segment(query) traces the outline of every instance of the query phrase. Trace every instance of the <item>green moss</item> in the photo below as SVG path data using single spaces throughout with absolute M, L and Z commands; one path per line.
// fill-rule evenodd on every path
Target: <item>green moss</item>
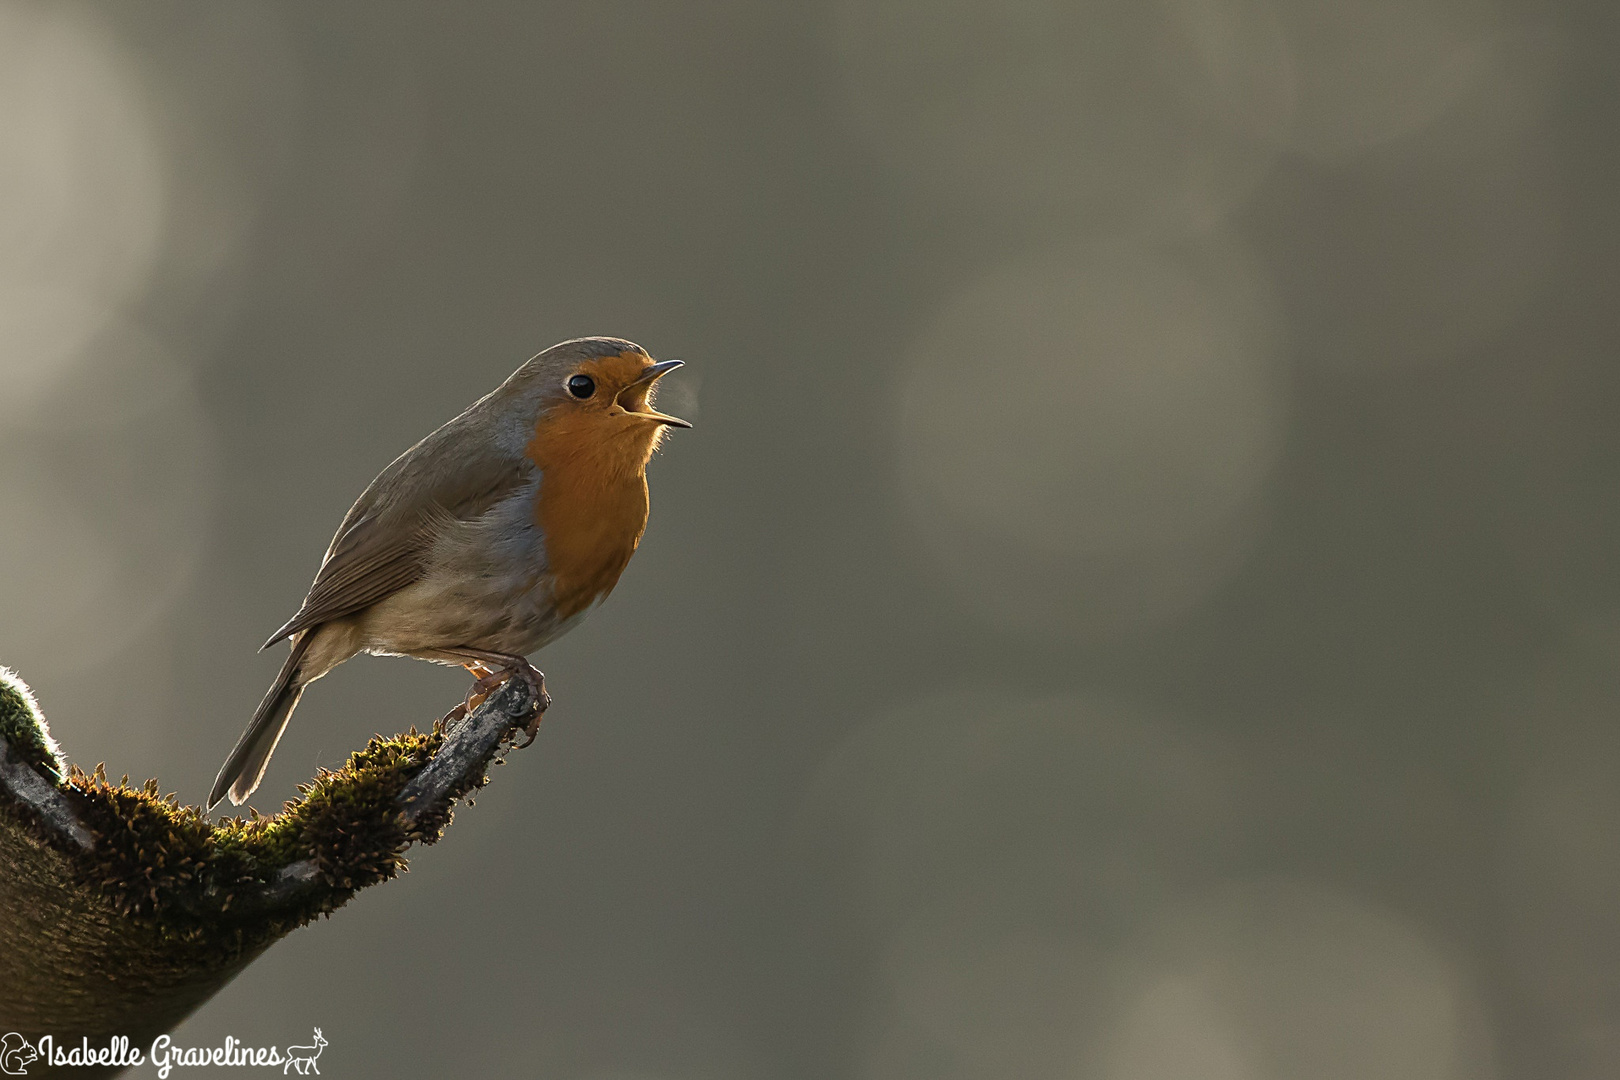
M 200 807 L 182 805 L 174 794 L 161 794 L 156 779 L 140 785 L 109 781 L 102 765 L 89 774 L 64 762 L 25 686 L 0 668 L 0 733 L 36 766 L 54 773 L 78 820 L 93 837 L 92 849 L 65 851 L 82 883 L 123 917 L 139 921 L 185 954 L 194 947 L 207 966 L 243 957 L 299 925 L 335 910 L 361 889 L 392 878 L 406 868 L 405 851 L 411 843 L 434 843 L 450 821 L 451 805 L 421 806 L 408 826 L 396 802 L 407 784 L 430 762 L 443 744 L 443 729 L 374 738 L 336 771 L 323 770 L 274 816 L 249 815 L 212 822 Z M 451 796 L 450 804 L 487 783 L 487 769 L 474 769 Z M 30 816 L 0 799 L 0 816 L 24 825 Z M 296 886 L 281 871 L 298 865 Z
M 59 780 L 65 769 L 59 748 L 51 736 L 30 689 L 9 669 L 0 666 L 0 734 L 31 766 Z
M 275 816 L 250 815 L 211 822 L 200 808 L 181 805 L 173 794 L 160 795 L 156 780 L 139 786 L 109 782 L 100 767 L 90 775 L 72 766 L 65 780 L 81 819 L 96 840 L 93 854 L 77 856 L 88 884 L 123 915 L 153 923 L 164 935 L 195 943 L 199 949 L 235 955 L 247 952 L 307 921 L 335 910 L 361 889 L 392 878 L 406 868 L 405 850 L 411 842 L 433 842 L 450 817 L 446 809 L 428 829 L 406 830 L 395 801 L 411 778 L 424 768 L 442 743 L 442 730 L 374 738 L 338 771 L 323 771 Z M 259 899 L 284 868 L 307 861 L 314 869 L 313 883 L 293 902 L 266 909 Z M 482 775 L 469 788 L 483 785 Z

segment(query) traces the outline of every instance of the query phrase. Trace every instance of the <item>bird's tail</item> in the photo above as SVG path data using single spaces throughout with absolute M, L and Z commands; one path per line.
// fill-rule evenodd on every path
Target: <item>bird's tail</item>
M 259 785 L 275 748 L 302 693 L 305 684 L 297 678 L 299 665 L 313 631 L 307 629 L 295 637 L 289 657 L 214 782 L 207 805 L 210 810 L 228 794 L 233 805 L 241 805 Z

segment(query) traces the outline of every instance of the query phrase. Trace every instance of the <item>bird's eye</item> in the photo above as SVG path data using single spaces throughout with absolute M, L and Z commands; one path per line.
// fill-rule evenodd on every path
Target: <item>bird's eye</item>
M 577 399 L 584 400 L 590 398 L 595 392 L 595 382 L 590 376 L 582 374 L 575 374 L 567 380 L 566 387 L 570 394 Z

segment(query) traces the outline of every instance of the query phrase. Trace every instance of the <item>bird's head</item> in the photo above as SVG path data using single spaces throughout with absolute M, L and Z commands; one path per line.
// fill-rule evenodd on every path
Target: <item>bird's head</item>
M 628 467 L 643 468 L 667 428 L 691 428 L 689 422 L 653 409 L 658 380 L 683 364 L 680 360 L 654 361 L 643 348 L 621 338 L 578 338 L 552 347 L 526 364 L 522 372 L 529 391 L 538 398 L 534 437 L 549 448 L 548 456 L 607 455 Z

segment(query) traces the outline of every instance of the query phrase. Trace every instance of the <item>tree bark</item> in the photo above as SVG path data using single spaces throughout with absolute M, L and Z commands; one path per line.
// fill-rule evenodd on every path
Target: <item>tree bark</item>
M 321 772 L 280 814 L 210 823 L 202 811 L 159 796 L 155 780 L 137 788 L 62 766 L 39 718 L 36 733 L 0 715 L 0 1036 L 13 1031 L 32 1046 L 48 1035 L 58 1047 L 106 1048 L 120 1035 L 141 1051 L 193 1012 L 278 939 L 317 916 L 329 914 L 362 888 L 396 876 L 411 842 L 433 843 L 449 823 L 454 802 L 488 782 L 488 767 L 547 703 L 521 679 L 510 679 L 459 723 L 373 741 L 338 772 Z M 44 1059 L 27 1066 L 27 1075 L 111 1075 L 119 1066 L 52 1070 Z M 0 682 L 0 710 L 17 704 L 17 689 Z

